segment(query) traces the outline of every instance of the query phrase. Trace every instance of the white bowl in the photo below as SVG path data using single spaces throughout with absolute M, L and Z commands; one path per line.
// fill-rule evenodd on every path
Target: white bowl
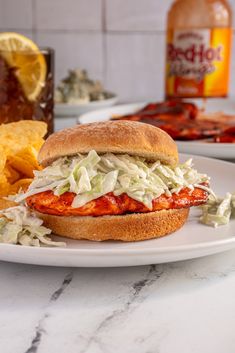
M 111 96 L 113 97 L 103 100 L 98 101 L 94 101 L 87 103 L 83 104 L 79 104 L 59 103 L 55 103 L 55 116 L 58 117 L 67 117 L 65 116 L 73 117 L 77 117 L 81 115 L 90 111 L 97 110 L 107 107 L 110 107 L 117 103 L 118 99 L 119 98 L 115 95 Z

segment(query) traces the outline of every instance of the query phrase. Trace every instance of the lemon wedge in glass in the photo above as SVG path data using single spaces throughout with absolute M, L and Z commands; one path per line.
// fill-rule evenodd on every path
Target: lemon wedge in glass
M 34 42 L 30 39 L 20 34 L 12 32 L 5 32 L 0 34 L 0 55 L 6 62 L 10 68 L 15 68 L 15 74 L 22 87 L 23 90 L 28 100 L 32 101 L 36 100 L 45 84 L 47 69 L 46 61 L 44 56 L 40 50 Z

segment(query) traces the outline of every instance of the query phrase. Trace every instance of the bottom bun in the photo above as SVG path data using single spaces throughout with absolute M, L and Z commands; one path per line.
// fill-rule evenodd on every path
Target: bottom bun
M 161 237 L 176 231 L 184 225 L 189 213 L 189 209 L 173 209 L 171 210 L 165 210 L 147 213 L 130 214 L 117 216 L 111 216 L 91 217 L 86 216 L 82 217 L 68 216 L 57 216 L 45 214 L 37 212 L 37 215 L 44 221 L 44 225 L 51 229 L 54 234 L 74 239 L 85 239 L 95 241 L 113 240 L 130 241 L 139 241 Z

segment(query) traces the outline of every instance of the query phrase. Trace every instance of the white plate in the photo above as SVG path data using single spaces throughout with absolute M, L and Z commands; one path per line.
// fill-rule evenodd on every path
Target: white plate
M 117 103 L 118 99 L 119 98 L 115 95 L 112 97 L 104 100 L 98 101 L 94 101 L 84 104 L 76 104 L 60 103 L 56 103 L 55 106 L 55 116 L 58 117 L 65 117 L 67 116 L 72 117 L 70 116 L 76 117 L 87 112 L 94 110 L 102 109 L 106 107 L 109 107 Z
M 36 248 L 23 246 L 0 244 L 0 260 L 31 264 L 49 265 L 58 266 L 94 267 L 134 266 L 141 265 L 162 263 L 202 257 L 206 255 L 218 253 L 235 247 L 235 220 L 231 221 L 228 225 L 222 226 L 216 229 L 203 225 L 198 222 L 198 208 L 191 211 L 188 221 L 184 227 L 180 230 L 171 235 L 158 239 L 133 243 L 109 242 L 96 242 L 64 240 L 68 243 L 67 248 Z M 219 195 L 223 195 L 228 191 L 234 191 L 234 186 L 235 164 L 201 157 L 195 156 L 194 161 L 197 169 L 210 175 L 212 180 L 212 187 Z M 189 159 L 189 155 L 181 155 L 181 160 Z
M 210 157 L 226 159 L 235 159 L 235 143 L 208 143 L 201 140 L 197 141 L 176 141 L 180 152 L 184 153 L 188 153 Z M 114 107 L 98 111 L 94 111 L 86 114 L 81 115 L 78 120 L 81 124 L 94 122 L 99 121 L 105 121 L 110 119 L 114 115 L 121 115 L 130 114 L 135 112 L 142 108 L 147 103 L 134 103 L 132 104 L 118 105 Z M 235 97 L 234 100 L 224 99 L 218 99 L 208 100 L 206 107 L 207 112 L 223 111 L 227 114 L 235 114 Z M 202 106 L 202 100 L 193 100 L 198 106 Z
M 235 143 L 208 143 L 198 140 L 200 141 L 178 141 L 176 142 L 179 150 L 181 153 L 188 153 L 211 157 L 216 158 L 218 158 L 230 160 L 234 160 L 235 162 Z
M 141 102 L 143 103 L 137 103 L 118 105 L 110 108 L 102 109 L 98 111 L 94 111 L 81 115 L 78 119 L 78 123 L 83 124 L 109 120 L 112 117 L 116 115 L 122 115 L 131 114 L 137 111 L 142 108 L 148 103 L 145 102 Z

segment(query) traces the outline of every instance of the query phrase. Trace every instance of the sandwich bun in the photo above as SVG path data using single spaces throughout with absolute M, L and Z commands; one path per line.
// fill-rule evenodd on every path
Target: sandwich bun
M 160 161 L 171 166 L 175 166 L 178 162 L 178 154 L 177 147 L 173 139 L 166 133 L 162 130 L 151 125 L 137 122 L 121 121 L 109 121 L 103 122 L 80 125 L 54 133 L 46 141 L 39 152 L 38 159 L 39 163 L 43 166 L 47 166 L 57 159 L 61 157 L 74 155 L 78 153 L 84 154 L 88 153 L 92 150 L 96 150 L 97 154 L 103 154 L 109 152 L 119 154 L 126 154 L 143 157 L 150 161 Z
M 44 222 L 45 226 L 52 229 L 53 233 L 65 237 L 79 240 L 84 239 L 95 241 L 114 240 L 119 241 L 117 240 L 128 242 L 139 241 L 162 237 L 174 232 L 182 227 L 188 218 L 189 209 L 185 208 L 186 209 L 177 209 L 167 210 L 145 213 L 131 214 L 116 216 L 108 216 L 94 217 L 86 216 L 82 217 L 68 216 L 58 216 L 45 214 L 37 212 L 37 214 Z
M 174 141 L 167 133 L 156 127 L 144 123 L 124 121 L 110 121 L 80 125 L 54 133 L 46 141 L 40 150 L 38 160 L 41 165 L 47 166 L 60 157 L 77 155 L 77 153 L 86 154 L 94 149 L 98 154 L 102 154 L 110 152 L 117 154 L 126 154 L 143 157 L 147 160 L 152 162 L 159 161 L 170 166 L 175 166 L 178 162 L 178 154 L 177 147 Z M 131 241 L 138 241 L 161 237 L 170 233 L 174 232 L 183 226 L 189 214 L 189 209 L 172 209 L 153 212 L 121 215 L 93 217 L 83 216 L 57 216 L 37 212 L 37 214 L 44 222 L 45 226 L 49 227 L 55 234 L 66 237 L 76 239 L 86 239 L 96 241 L 112 240 Z

